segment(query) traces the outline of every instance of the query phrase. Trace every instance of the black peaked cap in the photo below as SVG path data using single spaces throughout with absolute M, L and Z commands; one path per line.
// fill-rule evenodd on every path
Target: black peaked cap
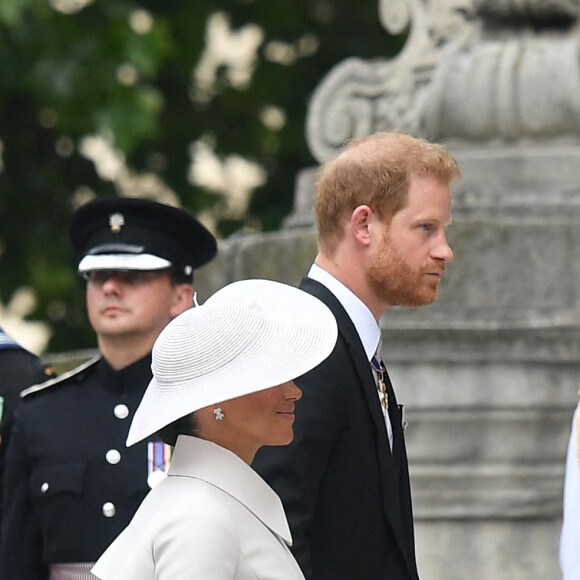
M 74 249 L 82 255 L 117 254 L 150 254 L 166 259 L 179 268 L 198 268 L 212 260 L 217 252 L 217 243 L 213 235 L 188 211 L 146 199 L 123 197 L 100 197 L 87 202 L 76 209 L 71 218 L 69 228 L 69 234 Z

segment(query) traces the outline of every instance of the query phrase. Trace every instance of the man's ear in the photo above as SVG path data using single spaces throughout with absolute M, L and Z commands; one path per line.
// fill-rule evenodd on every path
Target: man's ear
M 194 287 L 190 284 L 184 283 L 175 287 L 174 303 L 169 314 L 174 318 L 191 307 L 193 303 Z
M 355 208 L 351 215 L 350 224 L 352 234 L 355 239 L 358 242 L 364 245 L 370 245 L 371 232 L 372 228 L 371 225 L 376 218 L 371 208 L 366 205 L 362 205 Z

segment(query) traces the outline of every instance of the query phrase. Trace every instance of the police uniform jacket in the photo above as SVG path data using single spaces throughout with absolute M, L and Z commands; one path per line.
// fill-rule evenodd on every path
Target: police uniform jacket
M 177 441 L 168 476 L 148 495 L 129 526 L 98 561 L 92 572 L 101 580 L 183 580 L 188 579 L 211 580 L 303 580 L 303 576 L 286 543 L 290 541 L 290 532 L 280 499 L 255 471 L 234 453 L 211 442 L 181 434 Z
M 125 443 L 132 417 L 151 378 L 151 357 L 148 356 L 117 372 L 103 358 L 90 362 L 82 369 L 46 383 L 23 398 L 17 407 L 11 440 L 7 451 L 5 479 L 4 512 L 0 545 L 0 578 L 14 580 L 46 580 L 50 563 L 94 562 L 128 523 L 148 491 L 148 441 L 126 449 Z

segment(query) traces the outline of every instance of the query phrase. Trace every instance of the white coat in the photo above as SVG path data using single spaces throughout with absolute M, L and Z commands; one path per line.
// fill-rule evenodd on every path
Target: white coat
M 578 453 L 578 422 L 580 418 L 580 402 L 574 414 L 566 461 L 564 492 L 563 521 L 560 544 L 560 562 L 564 580 L 580 580 L 580 457 Z
M 154 488 L 144 500 L 131 522 L 95 564 L 92 573 L 102 580 L 257 580 L 304 580 L 303 576 L 287 545 L 291 543 L 291 536 L 281 501 L 275 493 L 254 470 L 235 454 L 213 443 L 192 437 L 178 436 L 167 478 Z

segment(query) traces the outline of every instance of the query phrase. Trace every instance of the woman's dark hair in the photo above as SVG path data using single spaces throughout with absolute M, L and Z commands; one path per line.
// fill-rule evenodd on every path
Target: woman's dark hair
M 175 446 L 178 435 L 182 435 L 197 436 L 197 432 L 198 428 L 194 413 L 191 413 L 174 421 L 157 432 L 160 438 L 165 443 L 171 446 Z

